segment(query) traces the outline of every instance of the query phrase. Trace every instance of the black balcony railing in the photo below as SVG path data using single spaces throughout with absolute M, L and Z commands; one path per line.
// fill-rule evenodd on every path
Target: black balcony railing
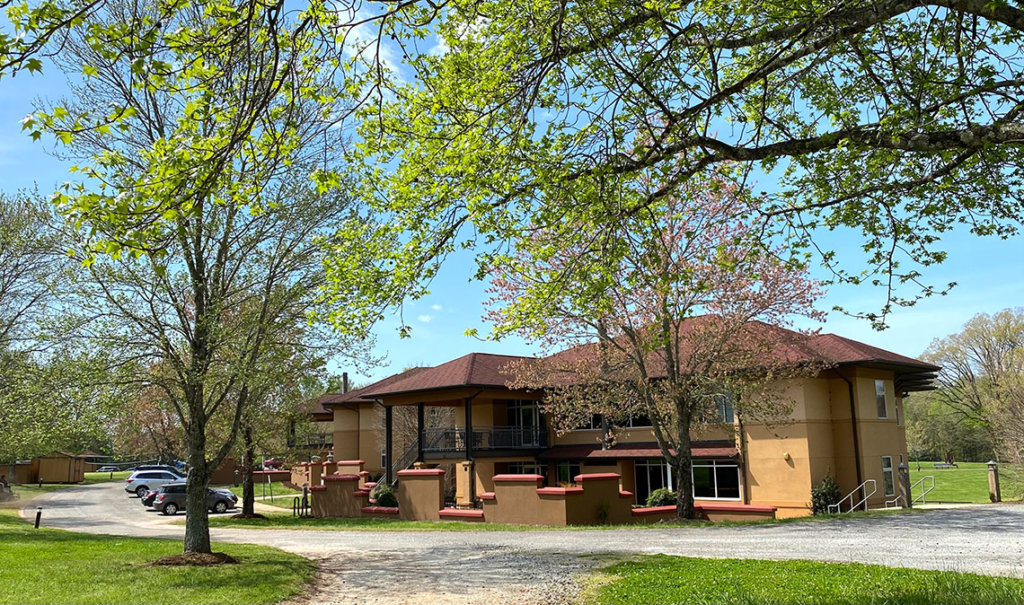
M 541 449 L 547 447 L 547 433 L 545 429 L 539 428 L 495 427 L 485 427 L 472 429 L 473 439 L 472 448 L 474 452 L 501 450 L 520 450 Z M 466 428 L 444 428 L 442 429 L 424 429 L 423 452 L 430 453 L 461 452 L 466 449 Z

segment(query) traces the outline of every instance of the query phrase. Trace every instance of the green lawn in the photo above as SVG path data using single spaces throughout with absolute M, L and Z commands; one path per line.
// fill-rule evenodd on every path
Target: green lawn
M 559 530 L 564 531 L 622 529 L 653 529 L 675 527 L 714 527 L 744 525 L 766 525 L 815 522 L 824 522 L 905 514 L 927 514 L 927 512 L 913 509 L 893 509 L 856 512 L 842 515 L 790 518 L 778 520 L 709 522 L 705 521 L 671 522 L 656 524 L 645 524 L 581 526 L 541 526 L 452 521 L 431 522 L 427 521 L 409 521 L 385 518 L 298 518 L 288 514 L 269 514 L 266 519 L 235 519 L 228 517 L 210 517 L 210 527 L 220 527 L 254 529 L 296 529 L 350 531 L 539 531 Z
M 269 485 L 261 484 L 256 484 L 254 487 L 256 502 L 291 510 L 293 504 L 293 500 L 296 495 L 301 495 L 302 491 L 288 488 L 279 483 L 275 483 L 272 492 Z M 239 497 L 239 507 L 241 502 L 243 488 L 240 486 L 228 488 Z M 261 499 L 266 492 L 266 499 Z M 269 499 L 273 494 L 273 500 Z
M 141 603 L 212 603 L 257 604 L 278 602 L 301 592 L 312 578 L 314 565 L 304 558 L 263 546 L 216 544 L 213 550 L 225 552 L 240 560 L 242 564 L 211 567 L 155 567 L 148 564 L 160 557 L 181 552 L 181 541 L 83 534 L 44 528 L 38 530 L 17 518 L 14 510 L 0 510 L 0 603 L 136 604 Z
M 928 502 L 957 502 L 986 503 L 990 501 L 988 486 L 988 472 L 986 463 L 970 462 L 957 462 L 959 468 L 943 469 L 935 469 L 933 461 L 910 462 L 910 479 L 912 484 L 925 476 L 934 476 L 935 489 L 926 496 Z M 1024 492 L 1024 485 L 1021 480 L 1021 472 L 1009 465 L 1001 465 L 1000 470 L 1001 493 L 1004 501 L 1019 500 Z M 920 494 L 920 485 L 913 490 L 915 497 Z M 916 470 L 920 464 L 920 471 Z
M 770 561 L 727 559 L 707 559 L 654 555 L 614 564 L 593 575 L 581 602 L 608 604 L 765 604 L 783 603 L 790 604 L 947 604 L 952 605 L 982 603 L 997 604 L 1024 603 L 1024 580 L 950 572 L 928 571 L 849 563 L 822 563 L 807 561 Z
M 118 471 L 120 472 L 108 473 L 104 473 L 88 472 L 84 473 L 85 480 L 84 480 L 83 484 L 91 484 L 109 482 L 123 482 L 131 473 L 131 471 Z

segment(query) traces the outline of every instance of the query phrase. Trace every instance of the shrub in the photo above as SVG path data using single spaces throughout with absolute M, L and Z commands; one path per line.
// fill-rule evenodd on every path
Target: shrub
M 398 507 L 398 502 L 397 497 L 391 487 L 385 483 L 378 483 L 371 492 L 371 497 L 376 500 L 376 505 L 384 507 Z
M 833 477 L 827 475 L 818 486 L 812 488 L 811 492 L 812 502 L 812 511 L 814 515 L 824 514 L 828 512 L 828 506 L 834 504 L 838 503 L 843 496 L 839 486 Z
M 677 504 L 677 493 L 666 488 L 659 488 L 650 493 L 647 499 L 646 504 L 647 507 L 652 507 L 671 506 Z

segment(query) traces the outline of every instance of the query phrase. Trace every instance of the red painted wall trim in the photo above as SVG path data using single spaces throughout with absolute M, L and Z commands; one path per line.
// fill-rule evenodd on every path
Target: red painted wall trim
M 621 475 L 617 473 L 593 473 L 589 474 L 582 474 L 574 477 L 574 482 L 583 482 L 589 480 L 606 480 L 613 479 L 617 480 L 621 478 Z
M 628 499 L 632 499 L 635 495 L 631 492 L 623 490 L 619 490 L 619 497 L 621 498 Z
M 321 485 L 319 486 L 315 486 L 309 487 L 309 491 L 312 492 L 317 491 L 315 492 L 326 491 L 327 487 L 322 485 Z
M 435 469 L 407 469 L 398 471 L 397 475 L 400 477 L 405 476 L 435 476 L 444 475 L 445 473 L 444 469 L 437 468 Z
M 369 506 L 360 508 L 362 513 L 375 514 L 393 514 L 395 515 L 399 514 L 399 507 L 394 507 Z
M 544 480 L 544 476 L 537 474 L 501 474 L 493 476 L 493 481 L 496 483 L 504 482 L 515 483 L 533 483 Z
M 539 488 L 535 491 L 540 495 L 561 495 L 582 494 L 585 490 L 580 487 L 559 488 L 557 487 L 548 487 L 544 488 Z
M 339 474 L 335 473 L 323 477 L 324 481 L 357 481 L 361 478 L 357 475 L 353 474 Z
M 447 508 L 439 510 L 439 516 L 444 517 L 469 518 L 483 518 L 484 514 L 482 510 L 474 509 L 464 510 Z
M 494 492 L 486 492 L 481 494 L 480 494 L 479 498 L 482 500 L 495 500 L 496 496 Z
M 344 460 L 342 461 L 335 461 L 332 463 L 339 465 L 353 466 L 357 465 L 361 465 L 365 464 L 365 460 Z

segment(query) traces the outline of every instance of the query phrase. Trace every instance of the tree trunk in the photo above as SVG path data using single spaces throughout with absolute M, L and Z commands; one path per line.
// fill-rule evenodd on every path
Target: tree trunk
M 188 462 L 189 466 L 186 493 L 186 521 L 184 541 L 184 553 L 211 553 L 207 504 L 206 497 L 210 476 L 210 469 L 206 459 L 206 442 L 205 427 L 194 418 L 188 428 Z
M 243 425 L 243 438 L 244 450 L 242 464 L 242 485 L 243 489 L 242 500 L 242 515 L 255 515 L 254 504 L 255 497 L 253 476 L 255 453 L 255 445 L 252 434 L 252 429 L 251 424 L 247 423 Z
M 677 518 L 690 520 L 696 518 L 694 503 L 693 491 L 691 443 L 689 432 L 690 424 L 688 416 L 680 414 L 677 427 L 677 438 L 678 448 L 676 452 L 673 471 L 677 496 Z

